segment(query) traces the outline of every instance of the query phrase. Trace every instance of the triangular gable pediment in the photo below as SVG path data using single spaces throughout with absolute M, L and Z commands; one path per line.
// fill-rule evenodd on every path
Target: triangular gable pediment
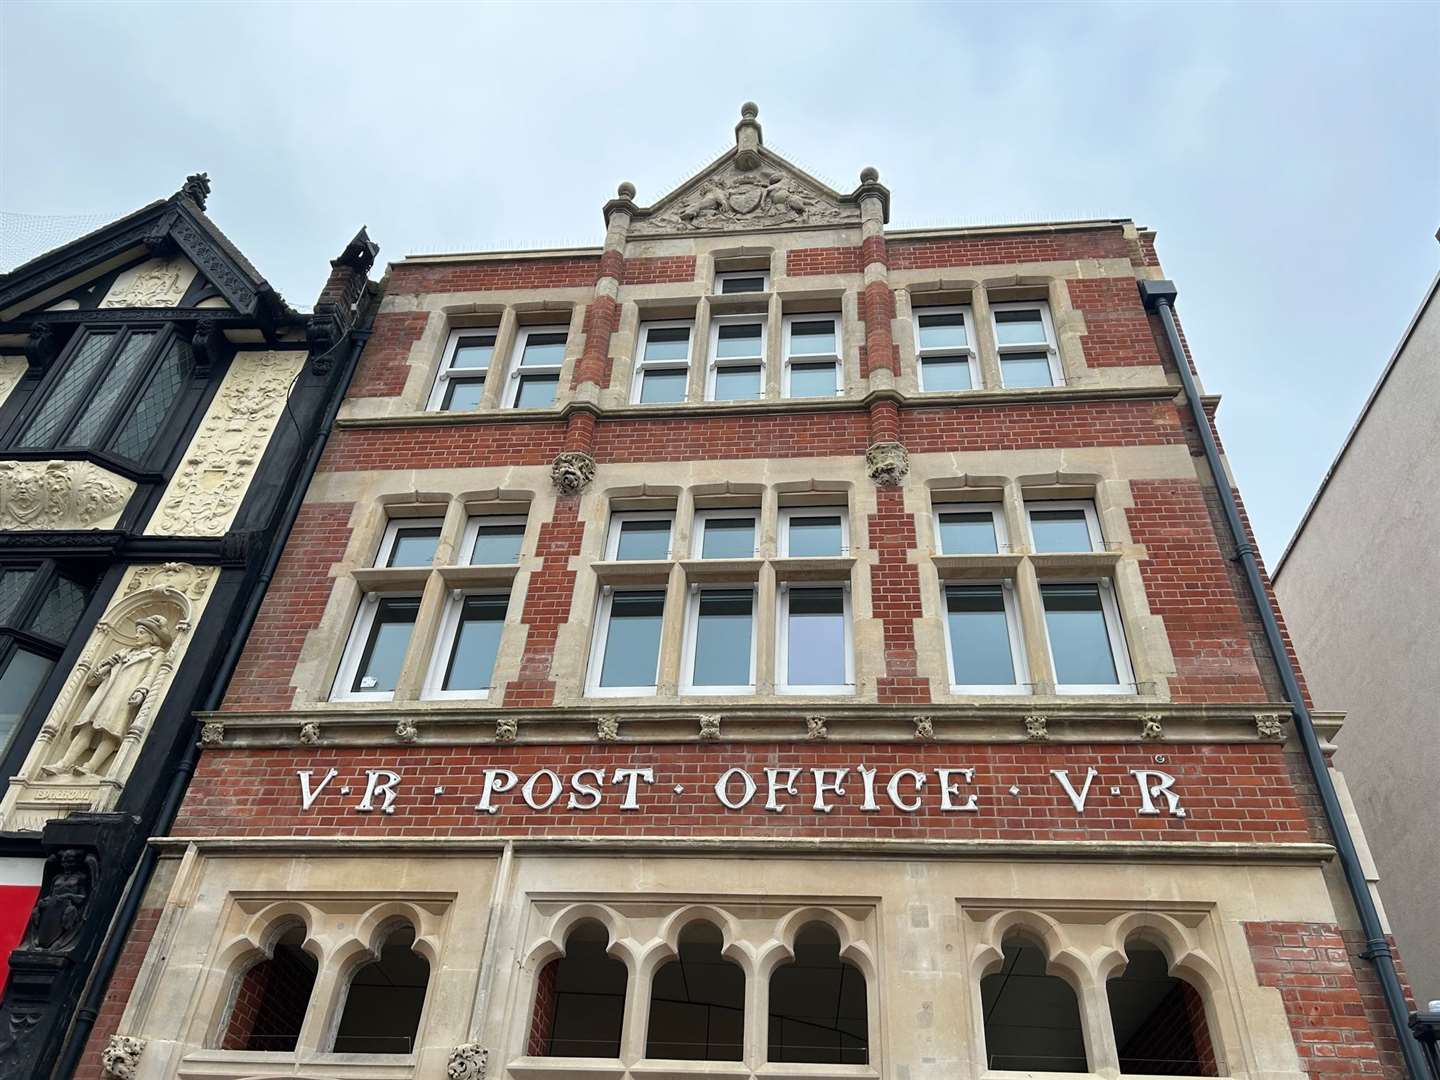
M 639 208 L 633 215 L 629 235 L 639 236 L 763 230 L 800 227 L 857 225 L 861 219 L 857 198 L 841 194 L 784 159 L 760 147 L 748 157 L 735 148 L 648 208 Z
M 264 296 L 280 303 L 264 280 L 185 193 L 155 203 L 32 260 L 0 277 L 0 321 L 44 310 L 64 310 L 79 307 L 174 307 L 186 295 L 197 278 L 210 286 L 204 294 L 221 297 L 229 308 L 242 315 L 254 315 Z

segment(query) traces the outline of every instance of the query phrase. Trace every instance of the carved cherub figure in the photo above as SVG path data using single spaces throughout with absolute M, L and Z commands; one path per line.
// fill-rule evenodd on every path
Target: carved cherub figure
M 78 776 L 99 775 L 115 752 L 151 691 L 163 657 L 175 638 L 165 618 L 159 615 L 149 615 L 135 620 L 137 645 L 114 652 L 97 666 L 85 683 L 95 690 L 70 728 L 70 742 L 63 756 L 57 761 L 42 768 L 43 773 L 52 777 L 67 772 Z

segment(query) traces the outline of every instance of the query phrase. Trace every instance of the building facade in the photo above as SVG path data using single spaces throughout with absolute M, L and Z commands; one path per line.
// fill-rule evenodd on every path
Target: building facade
M 1440 768 L 1440 749 L 1433 703 L 1440 698 L 1440 651 L 1435 648 L 1440 597 L 1440 510 L 1419 492 L 1440 467 L 1440 447 L 1433 419 L 1440 396 L 1440 307 L 1435 280 L 1276 568 L 1275 587 L 1294 628 L 1297 648 L 1312 675 L 1311 684 L 1318 702 L 1346 710 L 1354 738 L 1346 739 L 1336 760 L 1350 778 L 1356 804 L 1386 883 L 1385 896 L 1418 1000 L 1440 1001 L 1440 875 L 1429 834 L 1437 805 L 1431 785 Z M 1376 563 L 1394 571 L 1382 576 L 1355 573 L 1355 568 Z M 1356 528 L 1358 522 L 1376 523 L 1378 528 Z
M 144 840 L 167 825 L 195 756 L 194 712 L 219 700 L 211 692 L 282 528 L 286 506 L 299 498 L 306 455 L 328 425 L 359 342 L 351 330 L 370 298 L 367 274 L 377 251 L 362 232 L 339 258 L 312 315 L 292 310 L 204 213 L 210 183 L 203 174 L 190 177 L 179 192 L 0 276 L 0 746 L 7 786 L 0 800 L 0 954 L 6 965 L 0 1016 L 0 1075 L 48 1076 L 77 1017 L 90 1019 L 108 973 L 98 958 L 132 880 L 149 863 Z
M 764 149 L 755 107 L 745 106 L 729 150 L 677 190 L 642 208 L 628 182 L 605 206 L 601 248 L 413 257 L 390 265 L 373 333 L 223 705 L 201 716 L 205 749 L 154 878 L 78 1075 L 86 1077 L 606 1078 L 757 1077 L 935 1080 L 1003 1072 L 1268 1077 L 1403 1073 L 1300 748 L 1256 604 L 1246 589 L 1160 318 L 1141 299 L 1162 277 L 1151 233 L 1125 220 L 907 232 L 887 230 L 890 194 L 872 168 L 842 194 Z

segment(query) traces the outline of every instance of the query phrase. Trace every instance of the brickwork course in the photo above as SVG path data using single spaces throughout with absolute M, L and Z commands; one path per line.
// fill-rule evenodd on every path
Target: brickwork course
M 281 1072 L 310 1075 L 347 975 L 326 969 L 330 950 L 359 957 L 348 928 L 413 923 L 434 972 L 415 1061 L 387 1077 L 443 1075 L 454 1047 L 482 1044 L 494 1076 L 534 1075 L 558 1031 L 556 979 L 567 927 L 599 921 L 635 987 L 674 954 L 686 918 L 722 922 L 728 956 L 756 980 L 792 954 L 796 930 L 819 919 L 868 983 L 868 1061 L 881 1077 L 979 1076 L 986 1059 L 981 977 L 999 970 L 1014 933 L 1029 934 L 1077 992 L 1091 1072 L 1113 1075 L 1138 1059 L 1189 1062 L 1200 1074 L 1286 1078 L 1404 1074 L 1338 875 L 1276 675 L 1160 325 L 1142 305 L 1137 283 L 1164 277 L 1151 231 L 1126 220 L 889 232 L 889 193 L 867 169 L 853 193 L 835 192 L 767 151 L 748 105 L 729 157 L 676 192 L 641 207 L 628 183 L 605 206 L 605 243 L 593 249 L 417 257 L 390 266 L 385 303 L 223 704 L 161 859 L 170 871 L 148 896 L 86 1055 L 89 1078 L 111 1033 L 151 1039 L 137 1080 L 175 1076 L 179 1063 L 234 1050 L 263 1006 L 254 943 L 271 911 L 307 923 L 321 966 L 300 1043 Z M 844 587 L 852 681 L 828 694 L 782 693 L 784 598 L 803 586 Z M 753 588 L 753 682 L 740 693 L 690 694 L 698 588 Z M 998 585 L 1013 633 L 1011 692 L 954 684 L 949 589 Z M 604 611 L 625 588 L 665 597 L 653 688 L 631 696 L 597 693 Z M 1115 686 L 1064 685 L 1045 586 L 1081 582 L 1104 594 Z M 509 606 L 484 697 L 443 692 L 462 594 L 509 592 Z M 1176 983 L 1125 1047 L 1115 1045 L 1105 992 L 1136 936 L 1164 952 Z M 365 611 L 383 596 L 415 596 L 419 610 L 388 689 L 367 696 L 346 691 L 371 656 Z M 456 413 L 428 407 L 455 332 L 479 328 L 496 334 L 481 407 Z M 836 393 L 815 399 L 786 396 L 791 317 L 836 319 Z M 762 322 L 766 351 L 757 399 L 714 401 L 716 323 Z M 570 327 L 551 407 L 506 408 L 525 326 Z M 681 402 L 639 399 L 641 326 L 657 320 L 692 328 Z M 932 307 L 963 310 L 969 389 L 922 390 L 922 316 Z M 828 560 L 783 555 L 782 514 L 802 507 L 844 509 L 849 547 Z M 1087 551 L 1033 551 L 1028 514 L 1047 501 L 1088 507 L 1098 533 Z M 670 551 L 641 566 L 606 556 L 613 514 L 670 514 Z M 755 514 L 755 556 L 706 565 L 693 540 L 708 510 Z M 467 519 L 488 514 L 526 522 L 514 567 L 469 566 Z M 388 524 L 409 518 L 439 529 L 434 567 L 376 564 Z M 992 554 L 943 551 L 937 515 L 985 509 L 1004 525 Z M 643 1075 L 644 1015 L 629 1011 L 611 1076 Z M 420 887 L 435 857 L 473 865 L 475 895 Z M 766 1017 L 746 1014 L 745 1076 L 765 1066 Z M 721 294 L 716 273 L 768 274 L 765 293 Z M 1049 363 L 1051 386 L 1012 385 L 1021 352 Z M 1031 311 L 1046 340 L 1026 345 L 999 312 Z M 184 991 L 199 1004 L 173 1017 L 163 1003 Z M 212 959 L 179 969 L 181 949 Z

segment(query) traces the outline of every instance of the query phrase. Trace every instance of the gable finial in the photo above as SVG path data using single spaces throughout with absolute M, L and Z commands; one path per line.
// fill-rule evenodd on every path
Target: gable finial
M 211 184 L 207 173 L 203 172 L 188 176 L 179 193 L 187 196 L 203 211 L 206 207 L 206 201 L 211 190 Z
M 763 144 L 762 129 L 757 119 L 759 107 L 753 102 L 747 101 L 741 105 L 741 119 L 735 129 L 737 146 L 736 165 L 741 171 L 748 172 L 758 167 L 760 163 L 759 149 Z

